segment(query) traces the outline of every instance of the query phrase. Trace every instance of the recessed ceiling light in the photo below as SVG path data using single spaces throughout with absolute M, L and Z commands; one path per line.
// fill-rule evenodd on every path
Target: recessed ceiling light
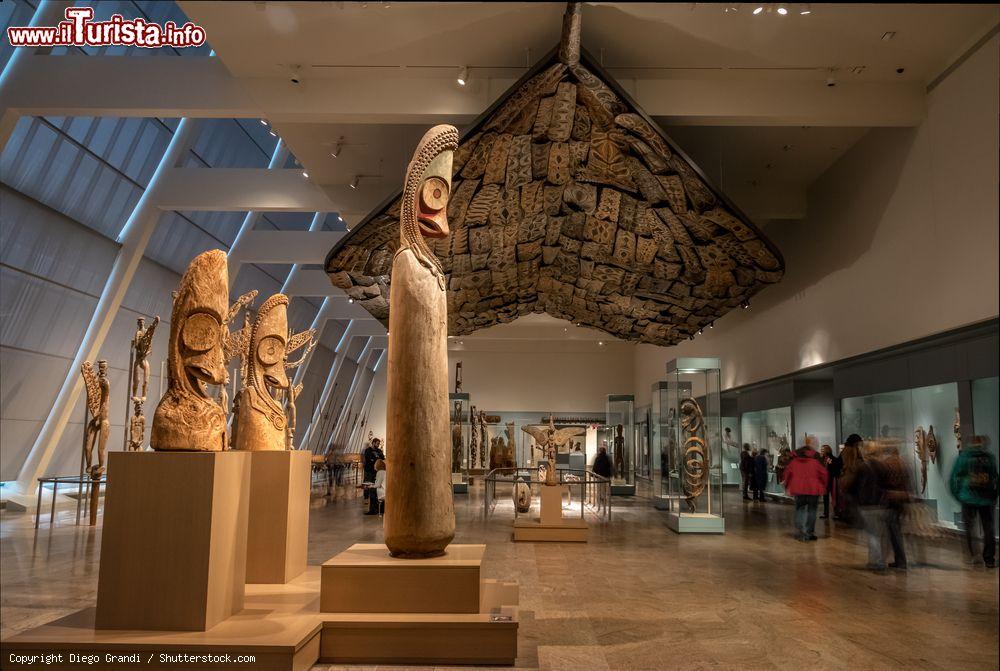
M 777 10 L 776 10 L 778 14 L 784 16 L 788 14 L 788 11 L 787 6 L 783 5 L 785 4 L 780 4 L 777 8 Z
M 604 341 L 598 341 L 598 346 L 604 346 Z

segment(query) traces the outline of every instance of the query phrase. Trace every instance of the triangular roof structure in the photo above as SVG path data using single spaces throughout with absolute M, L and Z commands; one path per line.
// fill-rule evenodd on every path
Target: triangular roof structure
M 762 288 L 781 279 L 785 267 L 779 251 L 735 206 L 710 185 L 701 172 L 580 46 L 580 4 L 571 2 L 564 17 L 562 42 L 476 120 L 463 137 L 454 156 L 454 179 L 448 211 L 450 237 L 430 243 L 447 275 L 449 334 L 462 335 L 536 311 L 602 330 L 621 339 L 663 345 L 676 344 L 748 299 Z M 390 266 L 399 244 L 399 193 L 371 213 L 330 251 L 325 266 L 331 279 L 377 319 L 388 323 Z

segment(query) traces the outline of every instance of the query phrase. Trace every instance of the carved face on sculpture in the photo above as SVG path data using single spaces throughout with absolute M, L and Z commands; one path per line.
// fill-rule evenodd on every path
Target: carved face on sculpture
M 107 373 L 108 367 L 108 362 L 105 360 L 98 360 L 98 369 L 100 376 L 104 377 Z
M 288 328 L 287 321 L 287 310 L 288 298 L 282 294 L 275 294 L 266 300 L 259 310 L 251 331 L 250 354 L 248 376 L 259 392 L 265 392 L 266 388 L 286 389 L 289 385 L 286 369 Z
M 439 275 L 443 275 L 438 261 L 422 238 L 446 238 L 450 232 L 447 220 L 447 209 L 451 188 L 453 153 L 458 144 L 458 131 L 451 125 L 440 125 L 432 128 L 424 135 L 407 170 L 402 199 L 400 222 L 401 243 L 400 250 L 411 248 L 423 265 L 431 267 Z
M 208 399 L 205 384 L 223 384 L 226 375 L 223 350 L 225 332 L 224 321 L 228 311 L 228 278 L 226 254 L 220 250 L 211 250 L 196 257 L 189 266 L 182 279 L 174 300 L 171 330 L 169 361 L 171 379 L 183 389 Z

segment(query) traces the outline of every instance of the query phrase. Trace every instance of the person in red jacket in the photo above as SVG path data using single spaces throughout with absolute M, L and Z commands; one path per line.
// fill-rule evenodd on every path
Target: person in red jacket
M 802 541 L 815 541 L 818 537 L 814 534 L 818 500 L 827 491 L 828 473 L 815 450 L 811 446 L 807 445 L 797 449 L 794 457 L 784 471 L 783 482 L 788 494 L 794 497 L 795 505 L 795 521 L 797 532 L 796 539 Z

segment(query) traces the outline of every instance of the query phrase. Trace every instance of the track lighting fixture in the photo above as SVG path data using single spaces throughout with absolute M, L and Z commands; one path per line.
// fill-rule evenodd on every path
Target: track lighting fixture
M 764 10 L 764 5 L 759 5 L 757 6 L 756 6 L 752 13 L 755 16 L 760 15 Z
M 702 335 L 704 332 L 704 328 L 702 327 L 700 327 L 698 331 L 697 330 L 698 335 Z
M 714 329 L 714 321 L 708 324 L 709 329 Z
M 264 127 L 268 126 L 268 122 L 264 119 L 262 117 L 259 121 L 261 125 L 266 126 Z
M 786 5 L 784 4 L 779 4 L 776 10 L 779 15 L 784 16 L 788 14 L 788 9 Z
M 351 304 L 355 303 L 354 302 L 353 296 L 348 298 L 348 303 Z
M 276 132 L 272 129 L 273 130 L 269 130 L 269 135 L 272 137 L 278 137 Z
M 469 79 L 469 72 L 467 66 L 461 66 L 458 70 L 456 81 L 461 86 L 465 86 Z
M 355 175 L 349 186 L 350 186 L 351 189 L 357 189 L 360 179 L 360 175 Z
M 342 150 L 344 138 L 342 137 L 337 140 L 334 146 L 333 150 L 331 152 L 331 156 L 334 158 L 338 158 Z
M 339 215 L 338 213 L 337 218 L 340 223 L 344 223 L 344 220 L 340 214 Z
M 748 299 L 744 299 L 740 304 L 741 308 L 745 310 L 750 308 L 750 303 Z
M 309 176 L 307 171 L 303 169 L 302 173 L 301 173 L 304 178 L 308 178 Z
M 802 5 L 801 5 L 799 10 L 799 14 L 804 16 L 811 14 L 811 5 L 807 3 Z

